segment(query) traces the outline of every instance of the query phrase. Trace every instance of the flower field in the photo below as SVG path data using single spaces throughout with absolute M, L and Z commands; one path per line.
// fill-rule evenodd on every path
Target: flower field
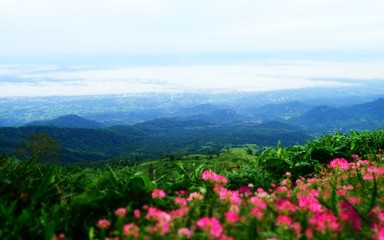
M 224 186 L 227 182 L 225 177 L 208 170 L 204 171 L 201 176 L 201 185 L 198 192 L 180 191 L 168 194 L 159 188 L 152 191 L 153 204 L 134 209 L 119 208 L 109 219 L 100 219 L 96 224 L 94 238 L 125 239 L 384 239 L 384 167 L 380 163 L 361 159 L 355 154 L 350 162 L 343 158 L 337 158 L 331 161 L 317 177 L 296 179 L 295 183 L 291 181 L 291 175 L 288 171 L 283 181 L 278 185 L 274 184 L 268 189 L 256 188 L 251 184 L 232 191 Z
M 225 149 L 216 155 L 188 155 L 174 159 L 164 159 L 133 165 L 126 162 L 87 163 L 70 165 L 46 163 L 34 158 L 23 161 L 11 156 L 0 155 L 0 239 L 42 239 L 53 240 L 88 239 L 92 240 L 109 239 L 384 239 L 384 144 L 384 130 L 358 133 L 352 131 L 350 135 L 337 134 L 325 136 L 302 145 L 283 147 L 279 144 L 275 147 L 260 147 L 248 145 Z

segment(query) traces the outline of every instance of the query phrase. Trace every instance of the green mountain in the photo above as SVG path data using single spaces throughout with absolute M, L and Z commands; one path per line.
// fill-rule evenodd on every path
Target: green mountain
M 34 121 L 25 125 L 26 126 L 51 126 L 58 127 L 77 128 L 81 128 L 90 129 L 99 128 L 103 127 L 103 125 L 95 121 L 90 120 L 86 119 L 74 114 L 68 114 L 70 115 L 61 116 L 57 118 L 50 120 Z
M 335 108 L 325 105 L 316 107 L 302 115 L 291 119 L 288 123 L 296 125 L 314 133 L 319 133 L 323 131 L 330 132 L 338 131 L 347 132 L 351 129 L 358 131 L 365 130 L 380 129 L 384 128 L 384 98 L 380 98 L 374 101 L 346 107 Z
M 289 101 L 289 102 L 274 104 L 268 104 L 260 107 L 252 108 L 248 109 L 249 114 L 253 117 L 265 121 L 274 120 L 278 120 L 282 121 L 290 119 L 302 115 L 310 110 L 315 106 L 297 101 Z
M 61 144 L 61 159 L 66 162 L 85 161 L 94 161 L 112 159 L 127 159 L 138 161 L 165 157 L 163 156 L 190 154 L 194 153 L 217 154 L 225 147 L 229 145 L 235 146 L 247 144 L 256 144 L 260 146 L 274 146 L 280 139 L 285 145 L 289 145 L 305 142 L 309 137 L 299 129 L 280 122 L 260 124 L 245 122 L 239 122 L 222 125 L 214 124 L 199 120 L 192 120 L 169 118 L 163 118 L 128 126 L 118 126 L 102 129 L 63 128 L 42 126 L 30 126 L 14 128 L 0 128 L 0 153 L 15 154 L 17 148 L 25 146 L 25 140 L 31 135 L 37 133 L 46 133 Z

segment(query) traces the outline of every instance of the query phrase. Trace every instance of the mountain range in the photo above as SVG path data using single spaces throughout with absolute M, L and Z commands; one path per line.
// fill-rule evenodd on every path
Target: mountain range
M 216 154 L 229 145 L 234 146 L 248 144 L 255 144 L 261 146 L 274 146 L 280 139 L 285 146 L 301 143 L 325 132 L 347 132 L 351 129 L 358 131 L 384 128 L 384 99 L 380 98 L 374 101 L 342 107 L 333 107 L 325 105 L 314 106 L 296 101 L 267 105 L 239 110 L 224 108 L 210 104 L 198 105 L 194 107 L 182 108 L 172 114 L 180 116 L 158 118 L 129 125 L 122 125 L 108 126 L 93 119 L 88 119 L 74 114 L 66 115 L 51 119 L 31 122 L 21 127 L 0 127 L 0 146 L 1 152 L 8 154 L 17 154 L 15 149 L 25 146 L 26 140 L 31 134 L 44 132 L 48 134 L 61 144 L 61 160 L 68 162 L 95 161 L 110 159 L 125 159 L 136 161 L 195 153 Z

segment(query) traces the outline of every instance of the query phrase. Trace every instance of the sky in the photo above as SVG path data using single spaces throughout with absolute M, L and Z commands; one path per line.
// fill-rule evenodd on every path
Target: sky
M 384 1 L 378 0 L 203 0 L 185 1 L 173 0 L 0 0 L 0 97 L 9 96 L 104 94 L 157 91 L 218 90 L 247 90 L 264 91 L 278 89 L 346 85 L 337 79 L 384 80 L 384 32 Z

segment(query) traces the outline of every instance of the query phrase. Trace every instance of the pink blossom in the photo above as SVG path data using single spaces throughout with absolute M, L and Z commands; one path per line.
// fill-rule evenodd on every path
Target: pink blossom
M 116 210 L 115 213 L 117 216 L 121 217 L 125 217 L 126 215 L 126 208 L 120 208 Z
M 301 233 L 301 227 L 300 223 L 296 222 L 294 222 L 291 226 L 294 231 L 295 232 L 297 237 L 299 238 Z
M 331 161 L 329 165 L 331 169 L 332 168 L 344 170 L 348 170 L 349 168 L 349 164 L 346 159 L 342 158 L 335 158 L 335 159 Z
M 182 206 L 187 206 L 187 199 L 184 198 L 176 197 L 174 201 L 175 205 Z
M 208 170 L 207 170 L 202 173 L 202 179 L 207 181 L 208 180 L 209 180 L 216 183 L 221 183 L 225 184 L 227 183 L 227 179 L 223 176 L 217 174 L 212 171 Z
M 238 212 L 233 212 L 229 211 L 225 213 L 226 220 L 230 223 L 233 224 L 239 221 L 239 217 L 237 213 Z
M 176 192 L 176 195 L 185 195 L 189 192 L 185 190 L 184 190 L 180 190 Z
M 181 208 L 174 210 L 171 211 L 170 214 L 173 219 L 177 218 L 181 218 L 187 215 L 189 210 L 188 207 L 181 207 Z
M 197 221 L 196 225 L 201 228 L 212 236 L 218 238 L 222 233 L 223 229 L 220 223 L 217 219 L 213 217 L 211 218 L 207 217 L 203 217 Z
M 284 215 L 280 215 L 277 217 L 276 224 L 279 225 L 286 225 L 290 226 L 292 223 L 292 218 L 288 216 Z
M 348 197 L 348 201 L 352 204 L 359 204 L 361 201 L 361 199 L 357 197 Z
M 316 230 L 320 232 L 324 232 L 328 230 L 334 231 L 338 231 L 339 229 L 339 225 L 337 221 L 337 219 L 332 213 L 328 212 L 322 212 L 324 213 L 320 213 L 313 216 L 309 219 L 309 224 Z
M 169 223 L 167 222 L 157 222 L 154 226 L 150 226 L 148 229 L 149 232 L 157 233 L 161 236 L 163 236 L 167 233 L 168 233 L 170 229 L 169 228 Z
M 133 223 L 125 224 L 123 227 L 123 235 L 126 236 L 133 236 L 138 237 L 139 235 L 139 230 L 138 226 L 135 223 L 131 222 Z
M 166 192 L 165 194 L 164 190 L 160 189 L 154 189 L 152 192 L 152 197 L 153 199 L 158 198 L 165 198 L 166 196 Z
M 228 201 L 232 204 L 239 205 L 241 204 L 242 200 L 240 197 L 238 192 L 236 191 L 232 191 L 222 187 L 219 192 L 219 199 L 223 200 Z
M 340 208 L 340 215 L 341 219 L 346 222 L 350 222 L 355 230 L 357 231 L 361 230 L 361 224 L 360 217 L 359 213 L 355 210 L 351 204 L 352 203 L 346 202 L 348 201 L 344 201 L 339 204 Z
M 342 196 L 346 195 L 347 191 L 344 189 L 339 189 L 338 191 L 337 189 L 337 194 L 338 196 Z
M 308 239 L 312 239 L 314 236 L 313 237 L 313 232 L 309 229 L 308 228 L 305 232 L 305 234 Z
M 380 240 L 384 240 L 384 227 L 380 227 L 377 229 L 377 233 L 375 234 L 377 239 Z
M 171 216 L 167 213 L 163 211 L 153 207 L 151 207 L 150 209 L 149 207 L 146 217 L 147 219 L 151 219 L 160 222 L 167 222 L 171 220 Z
M 133 214 L 135 218 L 139 218 L 141 214 L 141 213 L 139 209 L 135 209 L 133 212 Z
M 265 210 L 267 207 L 267 205 L 264 200 L 259 197 L 255 197 L 257 196 L 250 198 L 248 201 L 254 205 L 254 207 L 260 208 L 261 210 Z
M 66 236 L 62 233 L 57 236 L 51 239 L 54 240 L 63 240 L 65 237 Z
M 187 228 L 181 228 L 179 229 L 178 230 L 178 236 L 183 237 L 183 236 L 187 238 L 188 240 L 191 236 L 192 235 L 192 231 Z
M 314 213 L 316 213 L 321 212 L 322 208 L 320 204 L 316 198 L 311 196 L 298 196 L 298 204 L 301 209 L 309 210 L 310 211 Z
M 380 212 L 378 215 L 378 219 L 382 222 L 384 223 L 384 212 Z
M 290 212 L 292 213 L 296 211 L 296 209 L 295 207 L 289 200 L 285 199 L 277 199 L 275 202 L 276 209 L 281 212 Z
M 259 219 L 261 219 L 263 215 L 264 210 L 267 209 L 267 205 L 264 200 L 256 196 L 251 198 L 247 201 L 250 202 L 253 206 L 253 207 L 250 213 L 252 216 L 256 216 Z
M 259 220 L 262 219 L 263 215 L 263 211 L 259 208 L 255 207 L 250 211 L 250 215 L 253 216 L 257 217 Z
M 247 195 L 252 195 L 252 192 L 248 186 L 240 186 L 239 190 L 238 190 L 240 194 Z
M 366 173 L 363 175 L 363 179 L 366 180 L 373 180 L 374 178 L 373 174 L 371 173 Z
M 359 167 L 366 165 L 369 165 L 370 163 L 370 161 L 368 160 L 359 160 L 359 162 L 358 160 L 356 164 L 358 168 Z
M 198 192 L 194 192 L 190 193 L 190 194 L 187 200 L 188 201 L 192 201 L 197 200 L 199 201 L 203 199 L 204 197 Z
M 108 220 L 104 219 L 100 219 L 97 224 L 97 226 L 101 229 L 107 229 L 109 228 L 111 224 Z

